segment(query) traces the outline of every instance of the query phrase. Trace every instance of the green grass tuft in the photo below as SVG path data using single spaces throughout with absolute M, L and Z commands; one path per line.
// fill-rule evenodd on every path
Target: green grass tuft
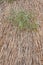
M 12 11 L 9 17 L 9 21 L 13 23 L 14 25 L 19 26 L 17 27 L 21 30 L 25 29 L 32 30 L 37 30 L 38 26 L 37 21 L 37 19 L 34 13 L 32 12 L 28 12 L 28 13 L 24 11 L 22 11 L 16 12 Z
M 9 3 L 12 3 L 17 0 L 4 0 Z

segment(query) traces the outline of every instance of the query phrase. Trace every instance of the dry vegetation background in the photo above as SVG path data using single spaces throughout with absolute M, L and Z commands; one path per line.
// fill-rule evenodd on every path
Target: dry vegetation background
M 13 4 L 9 4 L 5 2 L 4 3 L 0 3 L 0 65 L 43 65 L 43 0 L 16 0 L 18 1 L 14 1 Z M 36 16 L 38 21 L 37 21 L 40 26 L 39 27 L 37 32 L 33 32 L 32 30 L 32 32 L 26 31 L 20 31 L 14 26 L 13 25 L 13 24 L 6 20 L 6 18 L 9 14 L 11 7 L 15 9 L 17 12 L 19 9 L 23 9 L 27 11 L 31 10 L 36 13 Z

